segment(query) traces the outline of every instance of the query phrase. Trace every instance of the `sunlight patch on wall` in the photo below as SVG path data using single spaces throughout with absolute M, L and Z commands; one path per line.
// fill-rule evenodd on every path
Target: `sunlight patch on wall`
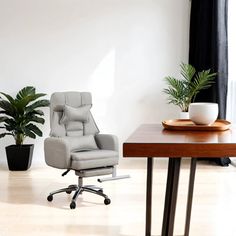
M 236 120 L 236 77 L 235 68 L 234 63 L 235 65 L 236 49 L 236 31 L 234 27 L 235 22 L 236 18 L 235 13 L 236 7 L 236 3 L 234 0 L 230 0 L 229 2 L 228 15 L 228 84 L 227 105 L 227 111 L 226 118 L 235 124 Z
M 93 101 L 97 100 L 96 101 L 97 105 L 99 102 L 99 108 L 96 112 L 100 115 L 105 114 L 106 112 L 106 104 L 105 104 L 113 94 L 114 93 L 115 75 L 115 49 L 112 49 L 100 62 L 91 76 L 90 85 L 89 87 L 93 97 Z

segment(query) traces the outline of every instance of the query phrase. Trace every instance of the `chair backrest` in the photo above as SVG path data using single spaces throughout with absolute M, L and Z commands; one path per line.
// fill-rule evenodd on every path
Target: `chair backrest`
M 96 124 L 90 111 L 90 107 L 92 106 L 92 100 L 91 93 L 87 92 L 56 92 L 51 95 L 50 104 L 50 127 L 51 129 L 50 136 L 57 137 L 71 136 L 75 136 L 90 135 L 90 134 L 94 135 L 100 132 Z M 71 109 L 75 108 L 79 109 L 86 106 L 89 107 L 88 120 L 85 122 L 78 120 L 70 120 L 66 122 L 62 122 L 62 117 L 66 107 Z

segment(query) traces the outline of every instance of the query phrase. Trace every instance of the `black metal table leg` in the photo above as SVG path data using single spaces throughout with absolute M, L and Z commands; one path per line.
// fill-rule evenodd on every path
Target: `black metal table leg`
M 168 171 L 165 200 L 164 212 L 162 228 L 162 236 L 173 236 L 174 224 L 175 213 L 176 207 L 178 188 L 181 159 L 182 158 L 169 158 Z
M 146 228 L 145 235 L 147 236 L 151 236 L 151 218 L 152 200 L 152 186 L 153 168 L 153 158 L 151 157 L 149 158 L 147 158 L 147 175 L 146 198 Z
M 190 222 L 191 214 L 192 204 L 193 192 L 194 188 L 194 184 L 196 168 L 197 158 L 191 158 L 191 163 L 189 179 L 188 197 L 187 200 L 186 218 L 185 225 L 185 231 L 184 236 L 189 236 Z

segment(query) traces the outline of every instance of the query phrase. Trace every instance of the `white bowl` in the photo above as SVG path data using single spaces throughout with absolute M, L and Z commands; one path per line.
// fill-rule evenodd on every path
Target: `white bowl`
M 214 123 L 218 116 L 218 104 L 216 103 L 191 103 L 189 106 L 189 117 L 195 124 L 200 125 L 210 125 Z

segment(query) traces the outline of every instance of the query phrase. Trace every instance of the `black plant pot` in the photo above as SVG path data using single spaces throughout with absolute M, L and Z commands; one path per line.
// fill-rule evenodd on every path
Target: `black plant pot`
M 12 145 L 8 146 L 5 148 L 6 150 L 7 159 L 9 170 L 18 171 L 23 171 L 29 169 L 31 165 L 33 152 L 34 146 L 33 144 L 26 144 L 22 145 Z

